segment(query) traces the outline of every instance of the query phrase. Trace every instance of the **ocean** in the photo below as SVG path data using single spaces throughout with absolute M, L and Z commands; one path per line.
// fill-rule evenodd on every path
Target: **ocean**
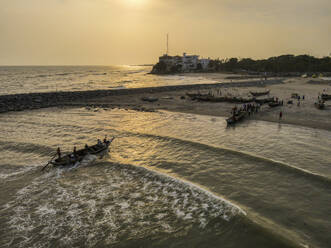
M 331 132 L 299 126 L 249 120 L 233 127 L 227 128 L 225 118 L 163 111 L 149 113 L 121 109 L 64 107 L 4 113 L 0 115 L 0 247 L 234 247 L 331 247 L 331 152 Z M 116 86 L 118 81 L 122 87 L 142 87 L 163 85 L 187 84 L 206 81 L 183 76 L 159 76 L 146 74 L 149 68 L 131 67 L 119 69 L 119 76 L 113 67 L 90 69 L 93 67 L 41 67 L 29 68 L 1 67 L 1 94 L 53 91 L 58 86 L 57 90 L 87 90 L 86 85 L 91 80 L 91 89 L 102 89 Z M 73 147 L 83 148 L 85 144 L 95 144 L 98 138 L 102 139 L 106 135 L 116 137 L 111 145 L 109 154 L 101 159 L 91 155 L 80 164 L 70 168 L 56 168 L 42 173 L 41 169 L 55 153 L 58 146 L 63 151 L 72 151 Z M 71 72 L 82 70 L 83 77 L 64 75 L 69 68 Z M 87 75 L 86 71 L 101 71 L 104 75 Z M 51 76 L 30 78 L 32 74 Z M 129 75 L 128 70 L 136 71 Z
M 149 74 L 152 68 L 151 66 L 8 66 L 0 66 L 0 95 L 14 94 L 19 93 L 45 92 L 68 91 L 101 90 L 148 87 L 192 84 L 217 83 L 217 81 L 205 79 L 204 77 L 189 77 L 180 75 L 160 76 Z

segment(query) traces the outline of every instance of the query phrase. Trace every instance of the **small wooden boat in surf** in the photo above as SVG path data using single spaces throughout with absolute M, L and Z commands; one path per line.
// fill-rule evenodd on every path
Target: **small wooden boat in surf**
M 104 142 L 99 143 L 92 146 L 89 146 L 83 149 L 79 150 L 77 150 L 74 154 L 74 152 L 67 154 L 61 157 L 62 158 L 51 159 L 46 166 L 44 166 L 42 170 L 43 170 L 50 164 L 54 166 L 52 167 L 57 167 L 61 166 L 65 167 L 66 166 L 71 166 L 82 161 L 87 155 L 98 155 L 102 156 L 103 155 L 107 152 L 110 145 L 115 138 L 116 137 L 114 137 L 109 140 L 107 140 Z
M 239 121 L 243 119 L 246 115 L 247 113 L 244 111 L 239 111 L 238 113 L 226 119 L 228 125 L 234 124 Z
M 251 95 L 256 97 L 257 96 L 268 95 L 270 92 L 270 90 L 266 90 L 268 91 L 260 92 L 254 92 L 250 91 L 250 93 Z

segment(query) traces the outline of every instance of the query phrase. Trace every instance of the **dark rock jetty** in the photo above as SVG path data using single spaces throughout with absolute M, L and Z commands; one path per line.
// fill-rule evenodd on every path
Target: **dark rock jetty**
M 64 92 L 56 92 L 34 93 L 20 94 L 0 95 L 0 113 L 3 113 L 11 111 L 19 111 L 52 107 L 59 106 L 73 106 L 73 103 L 82 103 L 92 99 L 104 97 L 108 97 L 122 95 L 151 94 L 161 92 L 184 90 L 196 90 L 214 87 L 220 87 L 224 88 L 233 87 L 242 87 L 263 86 L 282 83 L 282 80 L 276 79 L 275 80 L 259 81 L 251 81 L 227 83 L 205 84 L 186 85 L 140 88 L 109 90 L 80 91 Z

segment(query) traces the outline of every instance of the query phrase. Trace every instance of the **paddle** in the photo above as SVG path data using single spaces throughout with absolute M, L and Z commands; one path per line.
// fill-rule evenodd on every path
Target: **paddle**
M 48 163 L 40 170 L 42 171 L 46 168 L 55 157 L 56 155 L 57 157 L 57 153 L 51 158 L 52 159 L 48 161 Z

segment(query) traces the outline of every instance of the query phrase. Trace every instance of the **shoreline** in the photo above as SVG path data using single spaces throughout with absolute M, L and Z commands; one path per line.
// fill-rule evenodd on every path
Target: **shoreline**
M 231 111 L 234 106 L 240 107 L 242 104 L 229 103 L 225 102 L 207 102 L 193 101 L 185 93 L 209 92 L 216 93 L 248 97 L 249 91 L 265 91 L 266 88 L 271 90 L 270 96 L 278 97 L 279 99 L 284 100 L 284 106 L 280 106 L 275 108 L 271 108 L 267 105 L 263 105 L 260 112 L 249 117 L 248 120 L 260 120 L 264 121 L 303 126 L 331 131 L 331 103 L 326 102 L 327 106 L 323 111 L 315 108 L 314 103 L 317 99 L 318 94 L 326 90 L 330 95 L 331 91 L 331 87 L 325 89 L 329 85 L 321 84 L 310 84 L 309 79 L 297 78 L 286 78 L 284 79 L 274 79 L 265 81 L 257 80 L 244 81 L 225 83 L 201 84 L 138 88 L 111 90 L 82 91 L 74 92 L 57 92 L 24 94 L 0 96 L 0 112 L 5 113 L 11 111 L 20 111 L 24 110 L 63 106 L 72 107 L 103 108 L 107 109 L 112 108 L 130 109 L 137 111 L 151 112 L 162 110 L 203 115 L 229 117 Z M 299 101 L 291 98 L 291 93 L 297 93 L 302 96 L 305 96 L 305 100 Z M 283 114 L 283 118 L 279 122 L 279 116 L 280 110 Z M 288 100 L 293 100 L 293 104 L 286 104 Z

